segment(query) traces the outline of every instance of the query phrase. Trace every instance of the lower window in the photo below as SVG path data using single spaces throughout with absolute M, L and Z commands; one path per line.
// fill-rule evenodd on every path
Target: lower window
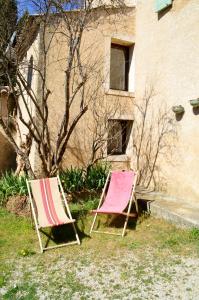
M 116 119 L 118 120 L 109 120 L 108 127 L 108 131 L 107 150 L 107 154 L 110 155 L 119 155 L 126 154 L 126 150 L 128 145 L 130 135 L 132 126 L 132 121 L 126 120 L 120 120 Z

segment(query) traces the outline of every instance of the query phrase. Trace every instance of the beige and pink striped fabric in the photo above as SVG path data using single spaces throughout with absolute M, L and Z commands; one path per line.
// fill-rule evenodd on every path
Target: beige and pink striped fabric
M 73 222 L 76 220 L 69 219 L 66 214 L 63 206 L 61 197 L 58 185 L 58 181 L 56 177 L 52 178 L 48 178 L 30 181 L 31 188 L 34 201 L 36 205 L 37 211 L 37 215 L 38 223 L 39 227 L 50 227 Z

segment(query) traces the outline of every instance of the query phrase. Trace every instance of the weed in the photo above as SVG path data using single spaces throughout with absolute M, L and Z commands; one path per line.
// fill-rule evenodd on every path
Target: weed
M 129 249 L 132 250 L 136 249 L 141 247 L 141 243 L 139 241 L 135 241 L 133 242 L 129 245 Z
M 65 192 L 77 192 L 82 190 L 84 186 L 84 176 L 83 169 L 81 168 L 75 168 L 71 167 L 71 169 L 68 169 L 61 172 L 60 177 Z
M 11 196 L 20 195 L 18 196 L 23 196 L 28 194 L 26 183 L 26 177 L 24 176 L 15 176 L 13 172 L 6 172 L 0 179 L 0 206 L 6 205 L 5 204 L 7 199 Z
M 35 300 L 37 299 L 36 294 L 36 287 L 35 285 L 31 285 L 28 283 L 26 283 L 22 285 L 17 285 L 8 290 L 6 294 L 3 297 L 3 299 L 7 300 L 14 299 L 12 300 L 18 299 Z
M 147 277 L 149 278 L 142 279 L 142 281 L 144 284 L 145 285 L 149 285 L 153 284 L 153 278 L 151 277 Z
M 129 275 L 127 272 L 122 272 L 120 276 L 121 280 L 125 281 L 126 280 L 128 279 Z
M 105 183 L 109 170 L 110 167 L 106 164 L 99 163 L 95 165 L 88 168 L 85 180 L 85 187 L 89 189 L 90 190 L 101 190 L 103 187 Z
M 192 228 L 190 231 L 189 236 L 190 240 L 195 241 L 199 241 L 199 228 Z
M 166 240 L 163 245 L 163 247 L 173 247 L 179 244 L 179 242 L 178 238 L 174 236 L 175 237 L 171 237 Z
M 4 285 L 5 281 L 5 276 L 0 275 L 0 288 Z
M 81 293 L 89 290 L 90 289 L 86 286 L 80 283 L 78 279 L 76 277 L 74 272 L 68 272 L 66 275 L 65 279 L 65 283 L 66 285 L 70 290 L 70 292 L 68 294 L 68 298 L 65 299 L 71 299 L 72 295 L 74 295 L 76 293 Z
M 23 257 L 28 256 L 34 255 L 36 252 L 30 250 L 25 248 L 26 249 L 21 249 L 18 253 L 18 255 Z
M 78 217 L 85 216 L 90 211 L 97 207 L 97 205 L 99 201 L 99 199 L 95 197 L 94 198 L 90 197 L 88 197 L 88 198 L 81 202 L 76 202 L 74 203 L 72 202 L 69 204 L 72 215 L 76 216 L 74 217 Z

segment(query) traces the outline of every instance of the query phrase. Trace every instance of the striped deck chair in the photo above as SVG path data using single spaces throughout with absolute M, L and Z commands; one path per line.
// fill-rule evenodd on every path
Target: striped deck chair
M 42 252 L 49 249 L 61 247 L 66 245 L 77 244 L 81 244 L 74 224 L 75 220 L 72 218 L 70 210 L 62 187 L 61 182 L 59 177 L 55 177 L 53 178 L 49 178 L 34 180 L 26 180 L 32 212 L 33 217 L 39 241 L 40 248 Z M 51 236 L 46 234 L 42 229 L 42 228 L 58 226 L 64 224 L 71 224 L 75 233 L 76 241 L 65 243 L 59 245 L 47 247 L 43 247 L 41 238 L 40 233 L 41 232 L 48 236 L 51 240 Z
M 132 214 L 130 213 L 133 201 L 135 204 L 136 210 L 138 214 L 138 204 L 135 195 L 135 189 L 137 177 L 137 172 L 131 171 L 111 171 L 108 176 L 101 196 L 98 207 L 97 209 L 91 212 L 95 214 L 93 222 L 90 231 L 90 235 L 92 232 L 99 233 L 104 233 L 111 234 L 120 235 L 124 236 L 126 229 L 129 217 L 135 217 L 137 214 Z M 124 225 L 122 233 L 115 233 L 96 230 L 93 230 L 98 214 L 104 214 L 121 215 L 121 214 L 126 216 Z M 124 211 L 127 209 L 127 212 Z

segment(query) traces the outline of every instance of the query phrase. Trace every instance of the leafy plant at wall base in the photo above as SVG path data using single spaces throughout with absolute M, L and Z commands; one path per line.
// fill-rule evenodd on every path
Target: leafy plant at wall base
M 28 194 L 26 183 L 26 177 L 24 176 L 15 176 L 13 172 L 6 172 L 0 179 L 0 206 L 3 206 L 8 198 L 12 196 L 18 195 L 23 196 Z
M 102 189 L 105 183 L 109 170 L 109 166 L 107 164 L 103 164 L 99 163 L 98 164 L 91 166 L 87 171 L 86 177 L 85 180 L 85 187 L 91 190 L 93 189 L 98 190 Z
M 77 192 L 82 190 L 84 185 L 84 178 L 83 169 L 79 168 L 75 168 L 71 167 L 71 168 L 61 172 L 60 177 L 63 187 L 65 192 Z

